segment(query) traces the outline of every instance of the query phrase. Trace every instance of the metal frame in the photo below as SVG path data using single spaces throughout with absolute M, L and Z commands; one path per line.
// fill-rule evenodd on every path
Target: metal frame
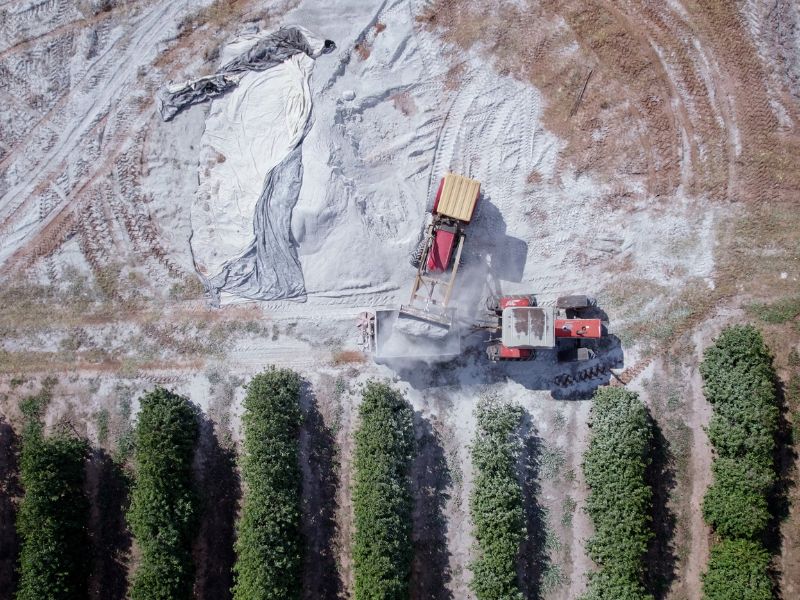
M 434 277 L 426 273 L 428 256 L 433 244 L 434 225 L 432 224 L 429 231 L 428 240 L 420 261 L 408 304 L 400 306 L 400 312 L 406 315 L 442 324 L 448 326 L 452 325 L 452 315 L 449 310 L 449 303 L 460 262 L 465 236 L 463 231 L 459 226 L 458 231 L 459 238 L 453 265 L 448 277 L 446 271 L 443 277 Z M 437 292 L 444 288 L 443 298 L 437 298 Z

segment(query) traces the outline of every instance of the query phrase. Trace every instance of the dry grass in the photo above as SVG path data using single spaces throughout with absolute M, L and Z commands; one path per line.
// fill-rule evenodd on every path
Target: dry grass
M 358 43 L 354 45 L 354 50 L 361 60 L 366 60 L 370 55 L 371 51 L 367 43 L 363 42 L 364 43 Z
M 363 352 L 344 350 L 336 351 L 332 354 L 331 364 L 334 366 L 361 364 L 365 363 L 367 359 L 366 355 Z
M 686 2 L 691 18 L 686 19 L 667 4 L 638 1 L 624 4 L 597 0 L 559 0 L 500 5 L 484 0 L 436 0 L 427 12 L 416 19 L 455 46 L 468 50 L 480 39 L 497 71 L 534 84 L 547 99 L 544 116 L 546 127 L 567 141 L 562 161 L 580 172 L 589 172 L 604 178 L 639 177 L 645 182 L 650 196 L 665 196 L 674 191 L 683 178 L 686 191 L 720 200 L 770 201 L 800 192 L 800 135 L 779 129 L 766 92 L 765 71 L 736 7 L 728 2 Z M 741 134 L 742 156 L 734 156 L 732 136 Z M 590 69 L 593 73 L 578 109 L 573 111 Z M 800 107 L 789 107 L 792 119 L 800 118 Z M 701 42 L 705 56 L 693 44 L 696 38 Z
M 180 25 L 180 31 L 177 43 L 156 58 L 154 65 L 162 69 L 169 75 L 174 75 L 185 66 L 195 64 L 197 49 L 203 47 L 206 63 L 200 72 L 195 72 L 194 77 L 212 72 L 214 66 L 209 63 L 217 58 L 220 46 L 233 36 L 238 27 L 245 22 L 256 22 L 263 28 L 272 26 L 278 18 L 296 6 L 299 0 L 282 0 L 270 8 L 263 8 L 263 4 L 253 0 L 215 0 L 212 4 L 186 17 Z
M 639 180 L 646 184 L 647 196 L 669 198 L 688 171 L 685 191 L 695 196 L 698 207 L 709 200 L 736 202 L 718 228 L 714 290 L 699 282 L 691 282 L 675 297 L 664 296 L 664 309 L 657 315 L 640 315 L 625 335 L 664 350 L 684 332 L 713 313 L 714 307 L 733 298 L 734 305 L 795 294 L 800 274 L 800 214 L 796 199 L 800 193 L 800 137 L 797 132 L 780 130 L 766 94 L 765 71 L 736 7 L 728 2 L 687 0 L 688 21 L 667 4 L 636 1 L 624 5 L 598 0 L 559 0 L 498 5 L 484 0 L 437 0 L 417 21 L 458 48 L 470 49 L 479 38 L 497 71 L 534 84 L 546 99 L 545 126 L 567 141 L 561 165 L 611 183 L 616 192 L 608 197 L 609 208 L 619 212 L 643 198 L 624 183 Z M 623 278 L 608 292 L 625 315 L 635 319 L 642 304 L 629 296 L 663 294 L 663 290 L 646 290 L 624 277 L 625 265 L 618 265 Z M 739 130 L 742 155 L 735 159 L 731 151 L 733 130 Z M 571 115 L 590 68 L 592 75 L 577 111 Z M 716 94 L 708 89 L 707 78 L 714 78 Z M 689 151 L 685 154 L 680 137 L 687 136 Z M 790 107 L 791 116 L 800 118 L 800 107 Z M 692 43 L 700 40 L 705 57 Z
M 546 98 L 544 118 L 546 127 L 567 141 L 567 146 L 562 154 L 562 162 L 580 172 L 590 172 L 610 178 L 620 173 L 636 173 L 646 178 L 652 194 L 666 194 L 677 185 L 677 159 L 680 141 L 673 125 L 667 101 L 668 86 L 654 53 L 639 40 L 607 5 L 596 2 L 560 1 L 519 6 L 508 3 L 498 7 L 493 3 L 464 0 L 438 0 L 428 12 L 418 18 L 422 24 L 437 32 L 454 45 L 468 50 L 478 39 L 483 42 L 497 71 L 534 84 Z M 615 130 L 614 135 L 599 136 L 598 131 Z M 581 98 L 590 68 L 593 73 Z

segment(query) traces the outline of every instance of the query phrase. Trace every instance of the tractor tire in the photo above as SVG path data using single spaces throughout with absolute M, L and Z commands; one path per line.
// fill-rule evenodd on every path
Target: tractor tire
M 425 248 L 427 243 L 427 239 L 423 237 L 418 244 L 414 251 L 410 254 L 409 261 L 412 267 L 418 269 L 420 265 Z
M 487 298 L 486 303 L 486 308 L 489 313 L 499 316 L 503 313 L 499 306 L 499 297 L 492 295 Z
M 556 307 L 563 310 L 578 310 L 585 309 L 596 306 L 596 299 L 583 295 L 571 295 L 569 296 L 563 296 L 558 298 L 556 302 Z

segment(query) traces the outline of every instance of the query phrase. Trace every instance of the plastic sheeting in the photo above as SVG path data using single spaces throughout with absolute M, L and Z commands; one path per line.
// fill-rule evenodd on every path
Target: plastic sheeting
M 301 189 L 303 168 L 301 157 L 302 142 L 309 127 L 312 104 L 309 84 L 315 58 L 334 49 L 334 42 L 317 38 L 300 27 L 287 27 L 266 35 L 251 35 L 238 39 L 225 49 L 223 58 L 229 58 L 215 75 L 168 88 L 161 96 L 161 114 L 166 121 L 191 104 L 212 100 L 201 143 L 200 184 L 191 212 L 192 230 L 191 246 L 195 264 L 213 304 L 218 304 L 227 295 L 260 300 L 305 299 L 304 280 L 291 230 L 291 217 Z
M 276 66 L 298 53 L 303 53 L 312 58 L 316 58 L 335 49 L 335 44 L 330 40 L 325 40 L 321 43 L 306 30 L 298 27 L 286 27 L 257 40 L 245 51 L 225 64 L 213 75 L 178 84 L 171 84 L 161 92 L 159 99 L 159 110 L 164 121 L 169 121 L 179 112 L 191 105 L 212 99 L 228 91 L 237 85 L 243 74 L 249 71 L 263 71 Z

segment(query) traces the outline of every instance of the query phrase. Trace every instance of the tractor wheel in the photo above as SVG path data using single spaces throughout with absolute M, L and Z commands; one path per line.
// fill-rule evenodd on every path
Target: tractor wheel
M 569 296 L 563 296 L 558 298 L 556 302 L 556 307 L 563 310 L 577 310 L 586 309 L 597 305 L 595 299 L 585 295 L 571 295 Z
M 423 237 L 418 244 L 414 251 L 410 255 L 409 261 L 411 266 L 418 269 L 420 265 L 423 253 L 424 253 L 427 242 L 427 238 Z
M 492 362 L 498 362 L 500 357 L 500 344 L 491 344 L 486 348 L 487 358 Z
M 499 297 L 492 295 L 487 298 L 486 303 L 486 308 L 488 312 L 499 316 L 503 313 L 499 306 Z

